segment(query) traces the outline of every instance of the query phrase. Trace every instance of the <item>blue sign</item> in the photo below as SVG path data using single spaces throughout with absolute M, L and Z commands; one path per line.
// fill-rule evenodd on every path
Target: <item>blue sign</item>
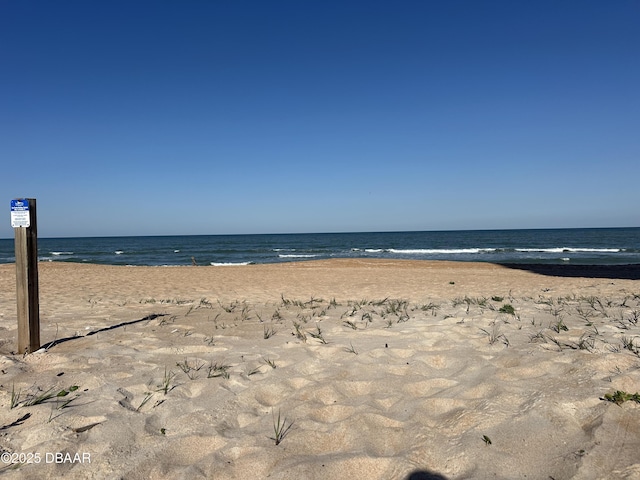
M 29 205 L 28 200 L 24 199 L 19 200 L 11 200 L 11 225 L 13 228 L 26 227 L 30 227 L 30 222 Z

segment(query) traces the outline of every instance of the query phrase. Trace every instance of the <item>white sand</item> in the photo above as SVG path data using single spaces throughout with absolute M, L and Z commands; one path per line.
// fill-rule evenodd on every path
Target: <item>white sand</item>
M 638 280 L 554 277 L 492 265 L 467 263 L 340 260 L 236 267 L 116 267 L 54 263 L 40 264 L 41 342 L 61 341 L 47 349 L 26 356 L 16 355 L 15 266 L 0 265 L 0 447 L 6 459 L 40 462 L 0 466 L 5 478 L 128 479 L 428 479 L 633 479 L 640 478 L 640 404 L 628 400 L 620 405 L 601 399 L 617 390 L 640 393 L 640 284 Z M 272 438 L 278 414 L 294 424 L 278 446 Z M 32 406 L 25 405 L 41 391 L 58 392 L 73 386 L 79 389 Z M 218 365 L 229 375 L 208 378 L 209 369 Z M 73 463 L 55 463 L 56 452 L 68 453 Z M 515 307 L 515 315 L 498 312 L 505 303 Z M 265 340 L 265 330 L 277 332 Z M 169 377 L 166 395 L 161 385 Z

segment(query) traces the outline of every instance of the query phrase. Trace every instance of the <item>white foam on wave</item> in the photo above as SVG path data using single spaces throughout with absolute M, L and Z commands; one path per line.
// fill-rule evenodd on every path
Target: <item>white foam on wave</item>
M 571 248 L 566 250 L 573 252 L 582 252 L 603 253 L 618 253 L 622 251 L 621 249 L 615 248 Z
M 464 248 L 460 249 L 388 249 L 387 251 L 391 253 L 404 254 L 416 254 L 420 255 L 425 254 L 475 254 L 483 252 L 492 252 L 496 250 L 494 249 L 468 248 Z
M 54 256 L 68 255 L 72 255 L 75 253 L 73 252 L 66 252 L 62 251 L 64 252 L 49 252 L 50 254 Z
M 520 248 L 514 249 L 518 252 L 527 253 L 595 253 L 617 253 L 621 252 L 621 249 L 615 248 L 586 248 L 564 247 L 555 247 L 551 248 Z
M 124 251 L 118 250 L 114 252 L 116 255 L 120 255 L 124 253 Z
M 279 258 L 311 258 L 316 257 L 319 255 L 311 254 L 278 254 Z
M 210 264 L 213 266 L 223 266 L 221 267 L 228 266 L 243 266 L 252 264 L 252 262 L 211 262 Z
M 384 251 L 383 249 L 373 249 L 369 248 L 371 249 L 365 249 L 365 252 L 370 253 L 380 253 Z

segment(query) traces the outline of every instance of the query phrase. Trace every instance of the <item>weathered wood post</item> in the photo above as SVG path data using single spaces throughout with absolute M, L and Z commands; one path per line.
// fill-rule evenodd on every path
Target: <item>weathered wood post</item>
M 36 212 L 36 199 L 17 199 L 11 201 L 11 221 L 15 236 L 16 278 L 17 309 L 18 331 L 18 353 L 32 353 L 40 348 L 39 296 L 38 281 L 37 217 Z

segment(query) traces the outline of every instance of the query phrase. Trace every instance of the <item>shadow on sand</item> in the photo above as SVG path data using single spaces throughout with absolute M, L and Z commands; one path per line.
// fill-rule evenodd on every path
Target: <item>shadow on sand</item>
M 560 277 L 573 277 L 596 278 L 635 280 L 640 279 L 640 264 L 614 265 L 572 265 L 550 264 L 528 264 L 506 263 L 499 263 L 501 266 L 512 269 L 524 270 L 539 274 Z
M 416 470 L 408 475 L 405 480 L 448 480 L 447 477 L 440 474 L 425 470 Z
M 81 335 L 70 337 L 63 338 L 54 340 L 43 345 L 40 347 L 47 350 L 56 345 L 69 341 L 97 334 L 98 333 L 107 331 L 135 324 L 146 321 L 149 321 L 154 319 L 166 315 L 164 314 L 152 314 L 143 318 L 126 322 L 124 322 L 89 332 L 85 335 Z

